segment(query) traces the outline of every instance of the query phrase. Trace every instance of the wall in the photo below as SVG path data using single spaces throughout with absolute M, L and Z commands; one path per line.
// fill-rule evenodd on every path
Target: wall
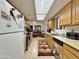
M 37 21 L 31 22 L 32 21 L 27 21 L 27 23 L 30 23 L 28 24 L 33 25 L 33 30 L 35 30 L 35 25 L 41 25 L 41 30 L 45 32 L 47 31 L 47 22 L 40 21 L 36 22 Z
M 71 32 L 73 28 L 74 32 L 75 32 L 79 33 L 79 25 L 75 25 L 77 26 L 66 26 L 65 29 L 62 29 L 56 30 L 59 34 L 64 35 L 62 34 L 66 35 L 66 32 Z
M 66 27 L 66 31 L 71 31 L 73 28 L 74 32 L 79 32 L 79 25 L 75 26 L 70 26 Z
M 47 27 L 46 24 L 48 23 L 41 21 L 40 21 L 36 23 L 41 25 L 41 30 L 45 32 L 46 32 Z

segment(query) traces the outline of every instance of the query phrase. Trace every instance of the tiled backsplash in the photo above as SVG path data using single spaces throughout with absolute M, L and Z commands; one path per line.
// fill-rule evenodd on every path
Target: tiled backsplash
M 68 31 L 73 29 L 74 31 L 75 32 L 79 32 L 79 25 L 76 26 L 69 26 L 65 28 L 67 32 Z
M 58 34 L 62 35 L 66 35 L 66 32 L 71 32 L 73 30 L 75 32 L 79 33 L 79 25 L 75 25 L 77 26 L 68 26 L 64 28 L 66 29 L 60 29 L 56 30 Z

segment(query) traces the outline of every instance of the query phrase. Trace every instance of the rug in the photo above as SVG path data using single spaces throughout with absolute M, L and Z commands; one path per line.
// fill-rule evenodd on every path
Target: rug
M 39 40 L 38 43 L 38 56 L 54 56 L 54 55 L 51 50 L 47 44 L 45 40 Z

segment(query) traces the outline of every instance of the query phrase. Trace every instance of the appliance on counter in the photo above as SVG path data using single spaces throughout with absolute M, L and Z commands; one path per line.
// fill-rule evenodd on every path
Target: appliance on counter
M 51 33 L 51 29 L 47 29 L 47 32 Z
M 63 49 L 63 42 L 55 38 L 53 38 L 55 46 L 55 48 L 53 52 L 55 56 L 56 59 L 62 59 L 63 51 L 62 53 Z
M 66 35 L 68 38 L 75 40 L 79 40 L 79 33 L 71 32 L 67 32 Z

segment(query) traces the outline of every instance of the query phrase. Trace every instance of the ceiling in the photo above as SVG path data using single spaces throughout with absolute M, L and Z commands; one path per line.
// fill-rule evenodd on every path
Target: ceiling
M 35 8 L 35 4 L 34 0 L 7 0 L 8 2 L 21 12 L 27 19 L 32 20 L 36 20 L 36 13 Z
M 11 4 L 17 9 L 27 18 L 29 18 L 27 19 L 34 21 L 32 20 L 36 21 L 36 11 L 35 4 L 35 0 L 6 0 L 10 2 L 10 4 Z M 46 15 L 45 19 L 43 20 L 48 20 L 53 17 L 56 13 L 60 11 L 60 9 L 64 7 L 69 1 L 72 1 L 70 0 L 54 0 L 54 1 L 51 7 Z

